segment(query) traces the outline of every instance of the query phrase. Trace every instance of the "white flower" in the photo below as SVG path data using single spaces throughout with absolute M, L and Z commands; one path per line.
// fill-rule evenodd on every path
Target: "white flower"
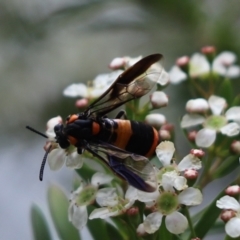
M 169 141 L 163 141 L 157 146 L 156 150 L 156 154 L 159 160 L 165 168 L 166 166 L 172 165 L 172 161 L 173 155 L 175 151 L 175 148 L 173 143 Z M 194 154 L 191 153 L 186 156 L 175 166 L 177 170 L 181 172 L 186 170 L 189 169 L 193 169 L 198 170 L 202 167 L 201 160 L 194 155 Z
M 83 228 L 86 224 L 88 219 L 88 215 L 86 206 L 92 204 L 95 200 L 97 196 L 98 190 L 99 192 L 98 187 L 103 184 L 110 183 L 113 177 L 109 175 L 97 172 L 93 175 L 91 180 L 91 184 L 87 184 L 83 183 L 80 186 L 77 190 L 73 192 L 70 200 L 70 204 L 68 210 L 68 215 L 69 221 L 71 221 L 75 227 L 79 229 Z
M 164 192 L 158 197 L 156 205 L 157 211 L 150 214 L 146 217 L 143 223 L 144 228 L 145 232 L 151 234 L 157 231 L 161 225 L 163 216 L 166 215 L 165 224 L 168 231 L 174 234 L 179 234 L 184 232 L 188 228 L 188 223 L 187 219 L 184 215 L 177 211 L 181 204 L 188 206 L 192 206 L 199 205 L 202 201 L 202 195 L 199 189 L 196 189 L 191 187 L 182 191 L 179 195 L 168 192 Z
M 214 95 L 212 95 L 208 100 L 208 106 L 212 113 L 212 115 L 205 117 L 199 114 L 192 114 L 192 113 L 184 115 L 181 122 L 181 127 L 186 128 L 193 127 L 198 125 L 202 125 L 203 127 L 197 134 L 195 139 L 197 146 L 206 148 L 211 146 L 215 141 L 217 136 L 217 132 L 221 132 L 221 133 L 230 137 L 238 135 L 240 131 L 240 107 L 232 107 L 227 110 L 224 115 L 224 109 L 226 108 L 227 104 L 225 99 Z M 202 107 L 203 109 L 207 109 L 205 102 Z M 197 109 L 200 109 L 199 105 Z
M 210 73 L 212 67 L 212 72 L 225 77 L 231 78 L 235 78 L 240 76 L 240 67 L 236 65 L 232 65 L 234 64 L 236 60 L 236 56 L 235 54 L 231 52 L 226 51 L 221 53 L 213 60 L 212 66 L 211 66 L 207 59 L 205 55 L 198 53 L 193 54 L 189 61 L 189 74 L 191 78 L 203 77 Z M 181 70 L 178 66 L 173 66 L 169 72 L 170 80 L 171 83 L 176 84 L 181 82 L 187 79 L 187 74 Z
M 75 83 L 70 85 L 66 88 L 64 89 L 63 94 L 64 96 L 73 97 L 79 97 L 88 98 L 90 99 L 99 97 L 100 95 L 104 93 L 123 71 L 121 70 L 116 70 L 111 73 L 101 74 L 100 74 L 93 80 L 91 85 L 87 86 L 86 84 L 80 83 Z
M 225 228 L 226 233 L 233 238 L 236 238 L 240 236 L 240 227 L 239 229 L 240 223 L 240 205 L 238 201 L 234 198 L 229 196 L 225 196 L 218 200 L 216 204 L 218 208 L 222 209 L 233 210 L 235 213 L 235 217 L 233 217 L 226 223 Z
M 75 147 L 71 146 L 65 149 L 62 149 L 56 141 L 56 135 L 54 131 L 54 127 L 58 124 L 62 124 L 62 117 L 58 116 L 51 119 L 47 122 L 47 129 L 46 134 L 48 137 L 47 146 L 51 146 L 52 149 L 48 155 L 47 161 L 51 170 L 59 170 L 66 162 L 66 166 L 70 168 L 77 169 L 81 168 L 83 164 L 83 160 L 81 156 L 77 152 Z M 44 147 L 47 148 L 49 147 Z
M 92 211 L 89 217 L 89 219 L 93 219 L 98 218 L 104 219 L 112 216 L 116 216 L 121 214 L 123 213 L 133 205 L 135 200 L 122 197 L 121 195 L 116 193 L 116 188 L 112 188 L 111 187 L 107 188 L 104 188 L 99 190 L 96 195 L 96 199 L 97 203 L 102 207 L 98 208 L 97 208 Z

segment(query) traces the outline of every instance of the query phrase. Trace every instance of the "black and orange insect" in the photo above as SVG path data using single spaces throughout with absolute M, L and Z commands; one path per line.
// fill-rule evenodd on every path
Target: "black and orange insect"
M 56 141 L 61 148 L 65 149 L 72 145 L 76 147 L 79 154 L 86 150 L 105 162 L 116 174 L 127 181 L 133 186 L 143 191 L 150 192 L 155 191 L 157 187 L 157 182 L 153 167 L 147 158 L 154 154 L 156 147 L 160 141 L 158 133 L 156 129 L 144 123 L 130 120 L 122 119 L 123 111 L 120 112 L 115 119 L 110 119 L 105 116 L 107 114 L 125 103 L 134 99 L 139 98 L 148 93 L 156 83 L 160 76 L 161 71 L 155 69 L 152 65 L 162 59 L 162 54 L 152 54 L 140 60 L 121 74 L 110 87 L 83 112 L 71 115 L 66 120 L 65 125 L 61 124 L 56 125 L 54 129 L 56 136 Z M 43 170 L 46 159 L 50 149 L 45 154 L 40 173 L 40 180 L 42 180 Z M 38 133 L 39 132 L 27 126 L 27 128 Z

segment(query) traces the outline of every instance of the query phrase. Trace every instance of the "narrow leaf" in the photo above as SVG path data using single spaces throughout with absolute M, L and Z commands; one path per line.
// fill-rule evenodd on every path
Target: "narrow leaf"
M 43 213 L 40 208 L 36 205 L 34 204 L 31 208 L 31 219 L 33 231 L 34 239 L 36 240 L 40 240 L 44 239 L 45 240 L 50 240 L 52 239 L 50 234 L 47 222 Z
M 80 240 L 79 232 L 78 231 L 68 220 L 68 210 L 69 202 L 67 198 L 61 189 L 56 186 L 52 186 L 49 188 L 48 193 L 48 201 L 51 214 L 53 221 L 60 239 L 63 240 L 70 240 L 68 239 L 75 240 Z

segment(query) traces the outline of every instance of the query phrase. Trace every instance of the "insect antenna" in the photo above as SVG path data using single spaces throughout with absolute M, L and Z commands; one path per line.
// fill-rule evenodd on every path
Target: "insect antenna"
M 33 132 L 46 138 L 48 138 L 47 135 L 44 134 L 29 126 L 26 126 L 27 129 Z
M 44 180 L 43 179 L 44 168 L 46 163 L 47 157 L 52 147 L 52 145 L 50 145 L 47 150 L 43 158 L 40 170 L 39 177 L 40 181 Z

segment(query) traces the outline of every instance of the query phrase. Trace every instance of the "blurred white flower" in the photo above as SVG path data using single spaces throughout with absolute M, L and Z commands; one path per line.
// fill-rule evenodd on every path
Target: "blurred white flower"
M 212 67 L 212 72 L 225 77 L 231 78 L 235 78 L 240 76 L 240 67 L 237 65 L 233 65 L 236 61 L 236 55 L 232 52 L 226 51 L 221 53 L 213 60 Z M 211 66 L 207 59 L 207 58 L 204 54 L 198 53 L 194 53 L 196 54 L 193 54 L 189 61 L 188 65 L 189 71 L 189 75 L 191 78 L 195 78 L 205 76 L 210 73 L 211 69 Z M 187 75 L 186 73 L 182 71 L 180 67 L 176 65 L 177 66 L 173 66 L 169 72 L 170 79 L 170 83 L 177 84 L 187 79 Z
M 105 92 L 118 77 L 123 71 L 121 70 L 116 70 L 111 73 L 103 74 L 99 74 L 92 82 L 89 86 L 83 83 L 75 83 L 70 85 L 64 89 L 63 94 L 64 96 L 73 97 L 79 97 L 86 98 L 90 99 L 99 97 L 99 96 Z
M 52 149 L 48 155 L 47 161 L 51 170 L 59 170 L 66 162 L 66 166 L 70 168 L 77 169 L 81 168 L 83 164 L 83 160 L 81 156 L 77 152 L 76 148 L 72 146 L 67 147 L 69 148 L 63 149 L 61 148 L 57 142 L 56 144 L 56 135 L 54 129 L 55 126 L 62 123 L 62 117 L 58 116 L 51 119 L 47 122 L 47 126 L 46 135 L 48 136 L 48 140 L 46 145 L 45 147 L 45 151 L 51 144 L 51 149 Z
M 99 190 L 96 195 L 96 201 L 100 206 L 100 208 L 97 208 L 92 211 L 89 217 L 89 219 L 93 219 L 98 218 L 104 219 L 112 216 L 116 216 L 121 214 L 125 212 L 134 204 L 135 200 L 126 198 L 126 195 L 125 198 L 119 194 L 117 194 L 117 192 L 116 188 L 112 188 L 110 187 L 108 188 L 104 188 Z
M 208 99 L 208 106 L 212 113 L 212 115 L 206 117 L 199 114 L 194 114 L 190 112 L 190 114 L 185 114 L 181 121 L 181 128 L 187 128 L 192 127 L 202 124 L 203 128 L 197 132 L 195 140 L 197 146 L 206 148 L 211 146 L 215 142 L 218 132 L 219 132 L 230 137 L 238 135 L 240 131 L 240 107 L 230 107 L 224 114 L 224 109 L 226 108 L 227 104 L 224 98 L 213 95 Z M 203 109 L 207 109 L 205 101 L 203 106 L 198 106 L 198 111 L 202 107 Z
M 233 238 L 236 238 L 240 236 L 240 203 L 234 198 L 229 196 L 225 196 L 218 200 L 217 201 L 216 206 L 221 209 L 228 210 L 232 210 L 234 215 L 229 218 L 225 226 L 225 230 L 227 234 L 228 235 Z
M 77 190 L 73 192 L 71 197 L 70 200 L 70 204 L 68 210 L 68 215 L 69 221 L 71 221 L 76 228 L 79 229 L 83 228 L 86 224 L 88 219 L 88 215 L 86 206 L 87 206 L 93 203 L 96 199 L 98 191 L 101 191 L 97 189 L 100 185 L 110 183 L 113 177 L 109 175 L 102 173 L 97 172 L 92 176 L 90 184 L 82 183 Z

